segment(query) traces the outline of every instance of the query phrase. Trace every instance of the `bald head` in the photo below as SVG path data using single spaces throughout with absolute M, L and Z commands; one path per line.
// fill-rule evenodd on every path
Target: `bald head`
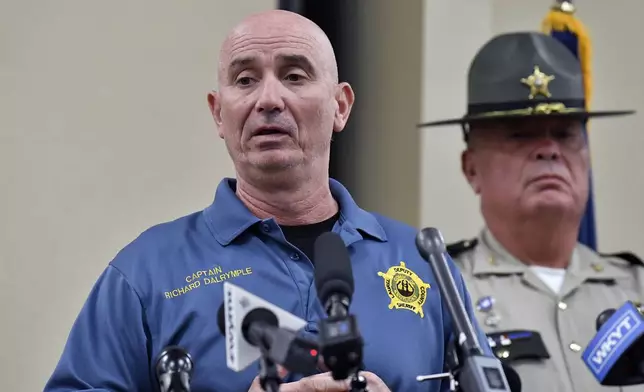
M 220 51 L 218 73 L 218 81 L 220 86 L 224 83 L 237 56 L 246 50 L 255 46 L 260 47 L 279 46 L 284 43 L 296 47 L 309 53 L 310 61 L 314 62 L 315 67 L 320 69 L 334 83 L 338 83 L 338 72 L 336 60 L 333 48 L 327 36 L 321 28 L 310 20 L 298 14 L 283 10 L 270 10 L 249 16 L 234 27 L 224 40 Z
M 208 95 L 208 102 L 220 136 L 224 139 L 238 172 L 261 181 L 279 172 L 285 176 L 283 181 L 290 182 L 328 176 L 328 164 L 332 134 L 343 130 L 349 117 L 354 100 L 353 90 L 347 82 L 339 83 L 336 62 L 332 46 L 324 32 L 310 20 L 291 12 L 274 10 L 250 16 L 237 25 L 229 34 L 222 45 L 218 75 L 219 87 Z

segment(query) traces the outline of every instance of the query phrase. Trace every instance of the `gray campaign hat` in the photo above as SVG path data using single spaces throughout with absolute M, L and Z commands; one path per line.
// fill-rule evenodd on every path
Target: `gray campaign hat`
M 465 124 L 493 119 L 553 116 L 573 116 L 583 118 L 634 114 L 634 110 L 604 111 L 587 111 L 582 72 L 580 63 L 573 53 L 563 44 L 551 36 L 537 32 L 513 32 L 495 36 L 478 51 L 470 66 L 468 76 L 468 101 L 467 112 L 463 117 L 424 123 L 417 125 L 423 127 L 453 124 Z

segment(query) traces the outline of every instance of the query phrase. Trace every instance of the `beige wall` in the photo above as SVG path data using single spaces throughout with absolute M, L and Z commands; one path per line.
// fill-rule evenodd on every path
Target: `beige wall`
M 420 115 L 422 60 L 422 52 L 423 0 L 405 0 L 403 8 L 400 1 L 382 0 L 355 0 L 355 19 L 347 27 L 352 33 L 351 43 L 353 63 L 346 71 L 356 93 L 356 99 L 352 114 L 343 139 L 341 154 L 343 163 L 343 178 L 355 198 L 366 209 L 380 211 L 414 225 L 419 223 L 418 207 L 420 202 L 420 164 L 421 154 L 420 135 L 416 129 L 416 124 Z
M 0 371 L 4 390 L 41 391 L 59 356 L 72 323 L 95 280 L 115 253 L 148 226 L 197 210 L 210 203 L 220 177 L 234 174 L 223 143 L 217 137 L 207 108 L 206 93 L 215 86 L 217 52 L 226 32 L 237 20 L 252 12 L 277 7 L 274 0 L 214 1 L 171 1 L 117 2 L 72 0 L 48 2 L 3 0 L 0 22 L 0 176 L 2 180 L 0 238 L 0 293 L 2 297 L 0 331 L 3 341 Z
M 80 1 L 44 2 L 0 0 L 7 4 L 0 16 L 0 175 L 2 181 L 0 239 L 0 292 L 2 296 L 0 334 L 5 340 L 0 371 L 6 390 L 28 391 L 41 389 L 57 360 L 72 322 L 96 278 L 116 252 L 148 226 L 197 210 L 210 203 L 218 179 L 234 173 L 223 144 L 216 136 L 206 105 L 206 93 L 214 85 L 218 46 L 229 26 L 251 12 L 275 7 L 276 1 L 266 0 L 176 2 L 171 0 L 118 3 Z M 461 115 L 465 108 L 465 76 L 471 56 L 493 32 L 536 28 L 551 0 L 404 0 L 405 6 L 390 0 L 360 0 L 355 27 L 356 49 L 361 60 L 355 86 L 360 91 L 351 125 L 366 130 L 347 144 L 352 170 L 349 175 L 357 199 L 366 207 L 420 226 L 438 226 L 449 241 L 475 235 L 481 224 L 477 202 L 460 174 L 459 154 L 463 146 L 458 128 L 415 129 L 417 121 Z M 620 0 L 617 8 L 606 2 L 585 0 L 577 2 L 595 40 L 596 106 L 610 108 L 633 107 L 643 113 L 633 118 L 593 122 L 591 138 L 596 184 L 600 247 L 606 250 L 632 249 L 644 255 L 643 229 L 644 211 L 637 202 L 644 190 L 644 176 L 638 174 L 642 161 L 643 132 L 638 123 L 644 114 L 643 59 L 635 49 L 642 32 L 639 21 L 644 5 L 640 0 Z
M 423 51 L 422 96 L 422 120 L 457 117 L 463 115 L 465 108 L 466 76 L 472 54 L 491 36 L 491 9 L 487 1 L 453 0 L 425 0 L 423 37 L 424 41 Z M 422 226 L 433 226 L 439 228 L 447 241 L 473 235 L 479 228 L 481 224 L 478 208 L 465 181 L 460 173 L 460 153 L 463 148 L 461 131 L 457 126 L 444 128 L 426 128 L 418 130 L 422 138 L 421 182 L 422 186 L 419 210 Z

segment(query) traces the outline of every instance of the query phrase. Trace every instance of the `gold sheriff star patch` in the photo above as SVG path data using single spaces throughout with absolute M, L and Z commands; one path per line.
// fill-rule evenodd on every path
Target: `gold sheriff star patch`
M 378 276 L 383 278 L 386 291 L 391 301 L 389 305 L 389 309 L 407 309 L 417 314 L 422 318 L 424 317 L 423 306 L 427 297 L 427 291 L 430 287 L 430 285 L 422 281 L 418 275 L 406 267 L 402 260 L 399 266 L 393 266 L 388 269 L 386 273 L 378 272 Z
M 529 99 L 534 99 L 538 95 L 542 95 L 548 98 L 552 96 L 548 89 L 550 82 L 555 79 L 555 75 L 547 75 L 540 71 L 539 67 L 535 65 L 534 70 L 532 74 L 526 78 L 522 78 L 521 82 L 526 85 L 530 88 L 530 92 Z

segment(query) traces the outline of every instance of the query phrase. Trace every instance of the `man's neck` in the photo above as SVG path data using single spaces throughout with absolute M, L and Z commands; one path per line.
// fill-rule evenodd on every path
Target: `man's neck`
M 569 223 L 561 221 L 551 224 L 535 219 L 527 219 L 523 218 L 513 224 L 505 224 L 499 221 L 497 225 L 493 219 L 488 220 L 488 228 L 496 240 L 511 254 L 516 258 L 526 264 L 565 269 L 569 264 L 577 242 L 579 224 Z
M 315 223 L 323 221 L 335 215 L 339 208 L 330 191 L 328 175 L 312 178 L 303 184 L 278 185 L 258 184 L 251 181 L 246 181 L 243 177 L 238 175 L 237 180 L 236 194 L 251 212 L 260 219 L 274 218 L 281 225 L 302 225 Z

